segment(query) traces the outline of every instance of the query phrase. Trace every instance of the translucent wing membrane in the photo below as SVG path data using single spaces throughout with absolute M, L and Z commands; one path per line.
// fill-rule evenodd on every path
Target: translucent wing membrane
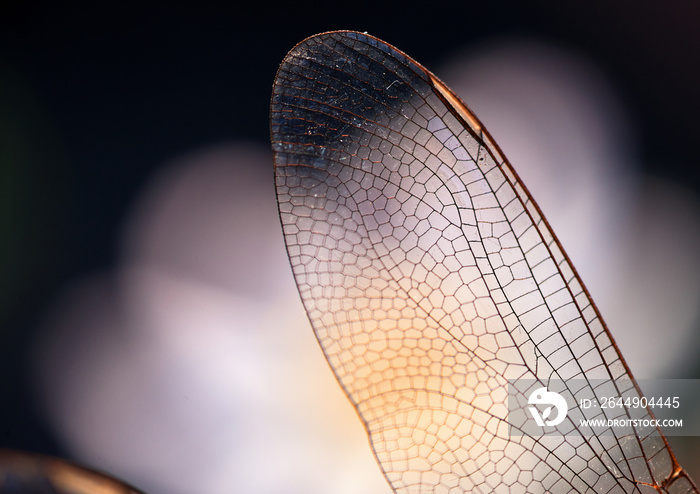
M 461 492 L 697 492 L 657 429 L 638 434 L 529 436 L 510 434 L 507 422 L 507 380 L 531 379 L 545 386 L 550 379 L 610 380 L 624 396 L 638 396 L 639 391 L 589 296 L 540 211 L 494 142 L 470 110 L 427 70 L 396 49 L 370 36 L 351 31 L 317 35 L 297 45 L 282 62 L 273 89 L 271 119 L 277 195 L 287 248 L 302 299 L 321 346 L 340 383 L 365 424 L 375 456 L 395 492 L 403 494 Z M 574 432 L 578 425 L 568 418 L 563 430 Z M 573 397 L 596 389 L 569 389 Z M 633 416 L 623 409 L 617 417 Z M 646 409 L 635 418 L 651 416 Z

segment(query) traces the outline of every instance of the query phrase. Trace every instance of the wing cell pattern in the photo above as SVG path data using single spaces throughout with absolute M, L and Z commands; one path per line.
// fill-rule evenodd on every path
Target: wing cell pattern
M 622 396 L 639 396 L 639 391 L 590 298 L 541 213 L 500 150 L 467 107 L 432 74 L 398 50 L 370 36 L 352 32 L 334 32 L 311 37 L 293 48 L 281 65 L 273 88 L 271 122 L 277 196 L 286 244 L 300 294 L 317 337 L 338 380 L 363 420 L 375 455 L 388 481 L 396 493 L 698 492 L 677 463 L 659 429 L 640 435 L 548 436 L 508 435 L 506 382 L 513 379 L 612 380 Z M 603 418 L 649 418 L 651 413 L 622 410 L 612 413 L 596 412 Z M 578 425 L 568 418 L 564 430 L 574 431 Z

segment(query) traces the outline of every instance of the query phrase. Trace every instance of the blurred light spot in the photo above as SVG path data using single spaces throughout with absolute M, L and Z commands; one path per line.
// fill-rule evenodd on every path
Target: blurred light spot
M 115 271 L 79 281 L 58 300 L 37 353 L 40 381 L 47 413 L 57 432 L 80 459 L 123 477 L 151 493 L 265 493 L 388 492 L 388 487 L 375 463 L 363 429 L 326 364 L 301 306 L 284 248 L 274 197 L 270 154 L 252 146 L 231 146 L 191 155 L 168 166 L 151 182 L 126 224 L 123 262 Z

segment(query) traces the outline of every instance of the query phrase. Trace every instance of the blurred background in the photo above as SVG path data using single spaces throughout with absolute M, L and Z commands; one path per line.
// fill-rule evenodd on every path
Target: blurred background
M 536 198 L 590 290 L 636 377 L 650 378 L 700 378 L 700 161 L 696 154 L 699 106 L 700 5 L 690 1 L 661 4 L 652 1 L 524 2 L 247 2 L 243 4 L 198 2 L 10 2 L 0 8 L 0 446 L 71 458 L 122 477 L 151 493 L 389 493 L 360 424 L 332 376 L 309 327 L 288 266 L 274 201 L 268 121 L 270 90 L 279 63 L 296 42 L 319 32 L 338 29 L 365 30 L 405 51 L 456 90 L 489 129 Z M 698 438 L 673 437 L 672 442 L 683 465 L 700 479 Z

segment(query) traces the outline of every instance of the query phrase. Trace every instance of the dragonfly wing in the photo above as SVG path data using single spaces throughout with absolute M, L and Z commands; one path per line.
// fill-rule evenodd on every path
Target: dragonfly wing
M 627 368 L 589 296 L 540 211 L 493 140 L 470 110 L 436 77 L 400 51 L 369 35 L 351 32 L 335 32 L 314 36 L 297 45 L 282 62 L 273 88 L 271 122 L 278 201 L 287 248 L 303 303 L 328 361 L 366 427 L 373 451 L 388 481 L 397 493 L 489 492 L 696 492 L 657 428 L 645 436 L 509 436 L 506 382 L 517 379 L 610 379 L 621 392 L 638 393 Z
M 132 487 L 110 476 L 72 463 L 65 460 L 12 450 L 0 449 L 0 492 L 7 494 L 25 494 L 29 493 L 58 494 L 143 494 Z

